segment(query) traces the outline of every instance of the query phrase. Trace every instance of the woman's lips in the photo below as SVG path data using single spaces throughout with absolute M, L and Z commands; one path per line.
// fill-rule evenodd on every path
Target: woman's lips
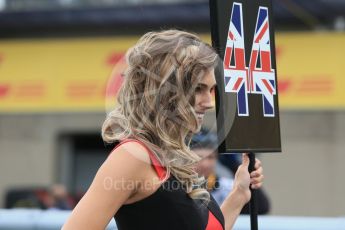
M 196 113 L 198 119 L 201 120 L 202 120 L 205 114 L 203 113 Z

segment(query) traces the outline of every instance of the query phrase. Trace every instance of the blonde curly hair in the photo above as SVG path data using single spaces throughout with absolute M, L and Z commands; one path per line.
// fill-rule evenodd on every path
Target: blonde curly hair
M 172 29 L 156 32 L 149 32 L 143 35 L 136 44 L 127 51 L 126 56 L 127 68 L 124 74 L 124 81 L 118 96 L 118 107 L 109 113 L 102 127 L 102 137 L 105 142 L 111 143 L 128 138 L 133 138 L 142 142 L 150 148 L 160 162 L 167 170 L 167 176 L 174 175 L 182 184 L 189 196 L 194 199 L 210 200 L 209 193 L 204 189 L 205 179 L 195 172 L 195 165 L 201 158 L 190 150 L 189 145 L 192 134 L 200 129 L 194 108 L 194 100 L 195 88 L 205 73 L 215 67 L 218 56 L 211 46 L 203 42 L 197 35 L 183 31 Z

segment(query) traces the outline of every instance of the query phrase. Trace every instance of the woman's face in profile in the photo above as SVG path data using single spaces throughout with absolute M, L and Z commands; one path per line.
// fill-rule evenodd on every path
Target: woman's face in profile
M 201 80 L 198 84 L 196 88 L 195 99 L 195 104 L 194 108 L 198 118 L 199 126 L 201 127 L 205 113 L 208 110 L 213 108 L 213 100 L 212 102 L 214 91 L 215 91 L 216 83 L 214 72 L 213 68 L 205 72 L 205 73 Z

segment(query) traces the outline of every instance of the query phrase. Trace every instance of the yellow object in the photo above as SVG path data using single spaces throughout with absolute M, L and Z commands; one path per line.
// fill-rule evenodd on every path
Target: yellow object
M 212 173 L 213 174 L 210 174 L 207 178 L 207 190 L 210 191 L 214 189 L 215 188 L 216 180 L 217 180 L 216 175 Z
M 122 80 L 121 74 L 126 66 L 123 57 L 126 50 L 136 42 L 139 37 L 122 37 L 95 38 L 6 40 L 0 40 L 0 112 L 41 112 L 108 111 L 115 106 L 115 98 Z M 276 36 L 276 40 L 279 104 L 281 109 L 330 109 L 345 108 L 345 91 L 342 87 L 345 83 L 345 33 L 283 33 Z M 210 36 L 202 35 L 203 40 L 210 42 Z
M 294 33 L 290 34 L 280 34 L 276 36 L 277 65 L 279 98 L 279 103 L 281 108 L 288 109 L 330 109 L 345 108 L 345 91 L 343 87 L 345 84 L 345 33 Z
M 81 39 L 31 40 L 12 40 L 0 42 L 0 112 L 40 111 L 103 111 L 115 104 L 115 97 L 121 82 L 121 74 L 124 68 L 124 64 L 123 55 L 127 49 L 135 43 L 138 38 L 130 37 L 118 37 L 114 38 Z

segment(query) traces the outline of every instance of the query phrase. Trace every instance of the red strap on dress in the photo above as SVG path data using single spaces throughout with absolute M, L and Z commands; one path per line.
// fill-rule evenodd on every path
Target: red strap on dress
M 122 141 L 116 146 L 116 148 L 121 145 L 128 142 L 133 142 L 133 141 L 138 143 L 144 147 L 148 152 L 153 166 L 158 175 L 159 179 L 162 180 L 165 178 L 166 174 L 166 170 L 160 163 L 156 158 L 154 154 L 152 152 L 145 144 L 138 140 L 134 139 L 126 139 Z
M 223 228 L 221 224 L 216 218 L 210 210 L 209 213 L 209 217 L 207 226 L 205 230 L 223 230 Z

